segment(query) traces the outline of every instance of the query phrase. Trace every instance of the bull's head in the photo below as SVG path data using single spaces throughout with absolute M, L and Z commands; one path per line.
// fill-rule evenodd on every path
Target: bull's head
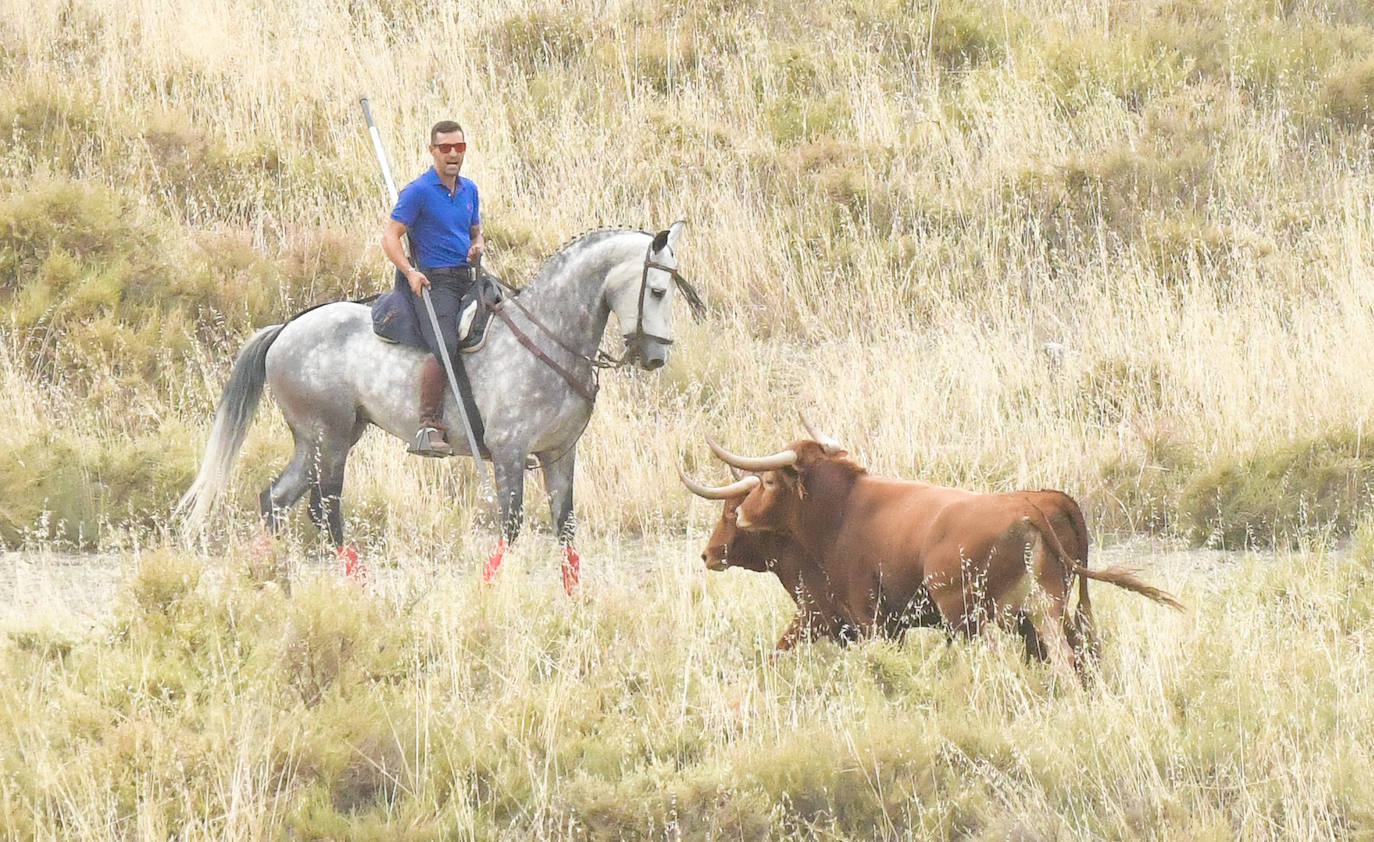
M 729 566 L 740 566 L 762 571 L 763 566 L 752 566 L 753 545 L 758 541 L 740 533 L 736 521 L 736 511 L 747 495 L 759 482 L 759 478 L 753 475 L 738 478 L 735 483 L 727 486 L 711 487 L 695 482 L 679 469 L 679 476 L 684 485 L 695 494 L 707 499 L 725 500 L 724 510 L 701 555 L 706 567 L 711 570 L 723 570 Z M 739 563 L 741 548 L 746 558 L 745 563 Z M 741 536 L 745 539 L 743 547 L 738 547 Z
M 845 455 L 837 440 L 816 431 L 803 415 L 801 420 L 813 439 L 794 442 L 786 449 L 764 457 L 747 457 L 729 452 L 708 437 L 707 442 L 715 455 L 731 467 L 756 473 L 758 481 L 736 508 L 735 521 L 738 529 L 749 531 L 772 531 L 795 536 L 801 529 L 802 501 L 806 493 L 801 473 L 814 462 Z
M 730 486 L 708 487 L 694 481 L 679 470 L 681 481 L 691 492 L 707 499 L 719 499 L 725 501 L 722 514 L 711 534 L 701 555 L 707 569 L 717 571 L 735 567 L 756 572 L 768 572 L 780 563 L 788 564 L 796 552 L 795 547 L 783 536 L 768 532 L 746 532 L 740 529 L 737 520 L 737 511 L 750 491 L 759 485 L 760 479 L 757 475 L 739 476 Z

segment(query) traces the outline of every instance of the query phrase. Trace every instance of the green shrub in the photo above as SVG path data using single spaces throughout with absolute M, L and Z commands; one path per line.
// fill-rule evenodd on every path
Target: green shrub
M 0 452 L 0 537 L 7 546 L 15 547 L 30 539 L 45 540 L 55 539 L 80 546 L 92 541 L 98 532 L 100 511 L 99 495 L 85 468 L 94 456 L 87 442 L 75 442 L 50 432 L 36 434 Z
M 1023 224 L 1039 231 L 1049 249 L 1068 253 L 1104 236 L 1109 248 L 1147 247 L 1145 232 L 1160 221 L 1181 217 L 1189 220 L 1206 219 L 1209 204 L 1217 189 L 1216 161 L 1204 129 L 1199 136 L 1163 134 L 1142 145 L 1106 148 L 1090 154 L 1071 156 L 1053 164 L 1029 166 L 1003 183 L 1001 203 L 1007 213 L 1028 218 Z
M 203 568 L 201 564 L 192 559 L 167 550 L 159 550 L 144 554 L 139 559 L 136 575 L 128 582 L 128 592 L 138 613 L 142 615 L 153 614 L 170 615 L 196 590 Z
M 921 24 L 929 24 L 928 30 L 917 29 L 918 35 L 925 34 L 929 58 L 948 71 L 966 70 L 980 65 L 1000 62 L 1006 55 L 1009 24 L 1013 26 L 1020 22 L 1014 11 L 1009 18 L 1007 6 L 962 2 L 936 4 L 933 20 L 929 14 L 922 14 Z
M 1342 38 L 1326 22 L 1307 20 L 1277 20 L 1271 19 L 1256 21 L 1237 34 L 1229 50 L 1228 70 L 1234 82 L 1258 100 L 1283 95 L 1306 97 L 1313 87 L 1336 61 L 1343 50 Z M 1369 49 L 1367 44 L 1363 49 L 1355 46 L 1354 55 L 1362 55 Z
M 1043 84 L 1059 106 L 1077 110 L 1106 95 L 1114 98 L 1133 111 L 1139 111 L 1155 98 L 1176 90 L 1187 77 L 1190 66 L 1189 61 L 1169 45 L 1124 33 L 1110 39 L 1095 31 L 1086 31 L 1077 34 L 1052 36 L 1036 50 L 1036 56 L 1043 61 Z
M 350 582 L 335 580 L 321 580 L 293 590 L 283 635 L 279 643 L 279 669 L 306 705 L 313 706 L 333 697 L 347 697 L 361 687 L 373 682 L 386 682 L 405 676 L 420 663 L 409 626 L 399 621 L 394 608 L 363 597 Z
M 1324 80 L 1320 97 L 1321 107 L 1327 117 L 1342 126 L 1359 129 L 1374 126 L 1374 57 L 1350 66 L 1330 75 Z
M 563 14 L 541 10 L 511 16 L 492 27 L 486 36 L 504 73 L 529 76 L 546 67 L 566 68 L 580 64 L 586 54 L 588 41 L 593 40 L 590 24 L 573 14 Z
M 28 174 L 44 169 L 68 172 L 78 165 L 88 166 L 92 160 L 103 160 L 106 145 L 119 135 L 110 133 L 96 111 L 96 104 L 87 87 L 52 81 L 39 77 L 30 77 L 22 84 L 7 88 L 0 96 L 0 129 L 7 138 L 7 145 L 0 158 L 16 171 Z
M 1100 514 L 1093 520 L 1098 528 L 1133 534 L 1142 532 L 1165 535 L 1175 531 L 1181 488 L 1188 482 L 1196 465 L 1195 453 L 1179 442 L 1161 446 L 1157 443 L 1146 448 L 1146 453 L 1130 458 L 1124 456 L 1113 459 L 1099 468 L 1100 492 L 1093 493 L 1094 509 Z
M 95 545 L 109 525 L 137 528 L 150 533 L 162 527 L 177 498 L 189 485 L 198 455 L 192 452 L 185 431 L 156 430 L 113 443 L 103 442 L 67 429 L 32 430 L 30 436 L 0 451 L 0 541 L 3 545 L 17 546 L 29 540 L 53 540 L 84 549 Z
M 1168 289 L 1180 289 L 1186 281 L 1197 278 L 1205 279 L 1218 300 L 1224 302 L 1235 289 L 1228 281 L 1238 273 L 1261 264 L 1276 251 L 1274 244 L 1268 240 L 1225 225 L 1210 223 L 1194 210 L 1181 210 L 1163 218 L 1147 220 L 1140 232 L 1140 254 L 1155 268 L 1154 274 Z
M 1330 535 L 1348 535 L 1354 530 L 1361 512 L 1368 507 L 1374 485 L 1374 452 L 1356 429 L 1341 429 L 1313 438 L 1286 441 L 1217 463 L 1191 480 L 1181 492 L 1180 513 L 1187 534 L 1195 544 L 1226 548 L 1281 545 L 1294 546 L 1305 540 L 1320 539 Z
M 1162 406 L 1170 388 L 1168 370 L 1156 363 L 1142 363 L 1120 358 L 1106 358 L 1099 361 L 1081 375 L 1076 392 L 1082 408 L 1081 413 L 1094 423 L 1106 426 L 1113 425 L 1143 412 L 1147 413 Z
M 843 95 L 839 93 L 832 93 L 820 98 L 805 98 L 789 94 L 778 97 L 765 105 L 764 118 L 767 130 L 777 143 L 786 145 L 806 140 L 812 140 L 825 134 L 842 134 L 850 119 L 848 108 Z

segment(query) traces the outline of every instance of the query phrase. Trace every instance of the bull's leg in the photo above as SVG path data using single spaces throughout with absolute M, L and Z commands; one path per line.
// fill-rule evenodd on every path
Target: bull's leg
M 571 448 L 555 461 L 543 463 L 543 472 L 550 505 L 551 521 L 559 541 L 562 555 L 560 570 L 565 591 L 570 597 L 576 593 L 580 580 L 580 558 L 572 545 L 576 526 L 573 504 L 573 490 L 575 459 L 575 448 Z
M 935 609 L 943 620 L 944 629 L 951 638 L 956 636 L 973 637 L 980 631 L 984 612 L 983 600 L 970 579 L 961 572 L 960 580 L 950 580 L 925 578 L 923 585 Z
M 815 638 L 815 630 L 805 609 L 799 609 L 791 622 L 781 635 L 774 648 L 774 659 L 780 653 L 789 650 L 799 642 L 809 642 Z
M 1033 624 L 1041 645 L 1044 649 L 1053 670 L 1059 677 L 1067 681 L 1073 681 L 1076 675 L 1075 671 L 1076 661 L 1075 653 L 1067 640 L 1063 621 L 1064 617 L 1062 602 L 1056 607 L 1050 599 L 1033 608 L 1029 613 L 1030 619 Z
M 1077 654 L 1076 663 L 1082 670 L 1097 662 L 1099 657 L 1099 645 L 1090 603 L 1088 597 L 1086 577 L 1080 577 L 1080 595 L 1071 626 L 1070 642 Z
M 1067 604 L 1067 584 L 1063 566 L 1056 555 L 1048 550 L 1042 538 L 1037 538 L 1031 549 L 1028 570 L 1034 577 L 1035 585 L 1027 599 L 1024 608 L 1037 636 L 1039 647 L 1043 649 L 1053 670 L 1062 678 L 1069 680 L 1074 679 L 1078 656 L 1070 644 L 1066 630 Z
M 1017 630 L 1025 643 L 1025 656 L 1027 661 L 1045 661 L 1050 656 L 1027 612 L 1021 611 L 1016 615 Z
M 493 465 L 500 517 L 500 538 L 482 569 L 483 583 L 492 582 L 503 560 L 505 551 L 517 539 L 523 520 L 523 510 L 524 454 L 504 452 L 499 456 L 494 454 Z
M 806 628 L 803 612 L 799 610 L 789 625 L 782 634 L 775 645 L 775 653 L 790 650 L 802 637 Z

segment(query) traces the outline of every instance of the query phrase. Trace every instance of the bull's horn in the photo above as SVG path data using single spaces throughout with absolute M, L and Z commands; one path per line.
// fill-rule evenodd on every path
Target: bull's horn
M 796 464 L 797 453 L 791 449 L 783 450 L 766 457 L 745 457 L 731 453 L 723 448 L 708 436 L 706 442 L 716 456 L 728 465 L 744 470 L 758 472 L 778 469 Z
M 708 499 L 722 500 L 746 494 L 759 484 L 760 480 L 757 476 L 747 476 L 727 486 L 715 487 L 709 487 L 696 482 L 690 478 L 679 468 L 678 472 L 680 479 L 687 489 L 698 496 Z
M 799 416 L 804 427 L 812 438 L 820 444 L 827 455 L 832 455 L 839 452 L 843 449 L 842 445 L 836 440 L 817 430 L 808 420 L 804 414 L 799 411 Z

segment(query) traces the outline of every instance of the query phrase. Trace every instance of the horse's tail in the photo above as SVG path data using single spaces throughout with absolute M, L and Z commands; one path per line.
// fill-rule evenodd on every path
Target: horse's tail
M 255 414 L 266 379 L 265 356 L 285 324 L 263 327 L 244 345 L 235 361 L 231 374 L 218 403 L 212 428 L 198 474 L 190 487 L 177 504 L 173 514 L 185 514 L 184 528 L 189 532 L 201 528 L 210 508 L 227 483 L 232 463 L 242 445 Z

